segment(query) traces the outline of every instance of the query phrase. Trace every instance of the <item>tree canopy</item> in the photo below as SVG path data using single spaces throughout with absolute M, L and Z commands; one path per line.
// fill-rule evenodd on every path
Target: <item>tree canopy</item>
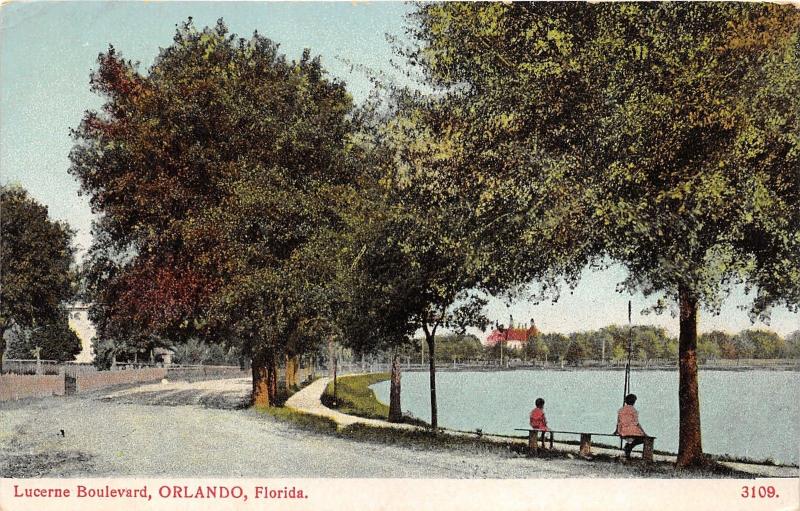
M 550 287 L 562 278 L 573 284 L 586 264 L 624 263 L 630 273 L 622 287 L 677 300 L 681 319 L 681 435 L 680 464 L 702 463 L 696 375 L 696 314 L 699 304 L 713 311 L 735 283 L 755 289 L 752 314 L 764 314 L 772 304 L 782 304 L 796 311 L 800 305 L 800 161 L 800 98 L 795 92 L 800 84 L 800 14 L 794 7 L 771 4 L 570 4 L 566 3 L 484 4 L 423 4 L 412 17 L 411 34 L 417 44 L 404 53 L 421 68 L 430 85 L 441 88 L 468 156 L 455 167 L 466 175 L 467 192 L 488 223 L 503 218 L 496 226 L 529 241 L 516 256 L 507 257 L 517 282 L 536 278 Z
M 74 250 L 72 244 L 73 232 L 66 223 L 50 220 L 46 207 L 31 198 L 25 190 L 16 186 L 0 186 L 0 264 L 3 268 L 0 272 L 0 358 L 5 350 L 4 334 L 12 327 L 22 330 L 44 327 L 64 321 L 65 312 L 62 306 L 73 298 L 75 293 Z
M 300 321 L 314 318 L 320 295 L 313 272 L 305 272 L 315 236 L 338 223 L 331 205 L 337 189 L 350 181 L 351 173 L 345 154 L 351 124 L 352 101 L 343 84 L 327 78 L 319 60 L 306 51 L 299 61 L 289 61 L 272 41 L 256 33 L 249 40 L 230 35 L 222 20 L 214 27 L 197 30 L 190 20 L 178 28 L 172 45 L 162 50 L 147 73 L 140 73 L 135 64 L 123 59 L 113 47 L 99 57 L 99 68 L 92 74 L 92 89 L 106 99 L 101 112 L 87 112 L 75 134 L 71 173 L 77 177 L 95 212 L 100 214 L 91 260 L 95 306 L 109 332 L 157 333 L 180 341 L 196 335 L 211 339 L 222 337 L 238 339 L 244 351 L 272 368 Z

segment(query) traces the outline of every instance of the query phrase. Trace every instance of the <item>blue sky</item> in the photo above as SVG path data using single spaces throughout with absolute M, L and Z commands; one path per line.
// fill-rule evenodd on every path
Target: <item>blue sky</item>
M 71 147 L 70 128 L 76 127 L 85 109 L 100 107 L 100 99 L 89 91 L 89 71 L 95 67 L 97 56 L 112 44 L 126 58 L 141 62 L 141 70 L 145 72 L 160 48 L 170 45 L 176 25 L 191 16 L 199 27 L 212 24 L 222 16 L 232 32 L 247 37 L 255 30 L 279 43 L 289 58 L 297 58 L 305 47 L 322 56 L 323 64 L 333 75 L 345 81 L 357 102 L 364 98 L 370 87 L 363 73 L 351 70 L 351 63 L 376 70 L 394 73 L 389 63 L 393 54 L 384 34 L 402 35 L 407 5 L 397 2 L 278 3 L 234 2 L 27 2 L 4 4 L 0 10 L 0 182 L 22 184 L 38 200 L 48 206 L 51 216 L 68 221 L 77 232 L 76 242 L 84 249 L 90 244 L 91 213 L 86 198 L 78 196 L 78 185 L 68 173 L 68 154 Z M 567 290 L 557 304 L 534 305 L 524 301 L 508 306 L 496 299 L 488 306 L 491 319 L 507 323 L 509 314 L 522 323 L 534 317 L 540 329 L 547 332 L 567 332 L 599 328 L 608 324 L 627 322 L 627 296 L 615 292 L 616 283 L 623 279 L 626 271 L 618 266 L 602 272 L 586 272 L 580 286 L 570 294 Z M 740 289 L 725 304 L 719 317 L 701 313 L 700 331 L 719 329 L 733 332 L 752 326 L 745 311 L 736 308 L 748 302 Z M 634 323 L 658 324 L 677 334 L 678 320 L 669 315 L 640 317 L 636 312 L 649 304 L 640 296 L 634 296 Z M 774 310 L 770 327 L 783 335 L 800 328 L 800 316 L 781 308 Z

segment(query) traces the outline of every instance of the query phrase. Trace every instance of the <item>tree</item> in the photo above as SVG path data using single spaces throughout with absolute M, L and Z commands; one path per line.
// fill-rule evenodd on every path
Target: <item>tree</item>
M 363 212 L 354 217 L 349 244 L 342 253 L 343 259 L 338 285 L 343 297 L 342 306 L 336 315 L 342 334 L 342 343 L 358 354 L 375 353 L 390 350 L 392 363 L 390 383 L 390 402 L 388 421 L 399 423 L 402 419 L 401 399 L 401 378 L 398 356 L 400 350 L 411 344 L 411 337 L 416 329 L 413 318 L 416 305 L 415 290 L 406 278 L 404 267 L 406 260 L 396 246 L 386 241 L 391 238 L 391 226 L 382 210 L 378 207 Z M 374 201 L 373 205 L 378 206 L 381 201 Z
M 738 346 L 748 347 L 743 349 L 744 352 L 749 354 L 753 358 L 757 358 L 761 359 L 768 358 L 781 358 L 785 357 L 788 350 L 786 343 L 776 332 L 760 329 L 744 330 L 738 333 L 733 342 Z
M 381 181 L 390 194 L 392 235 L 387 241 L 395 246 L 404 260 L 404 274 L 414 306 L 410 309 L 412 322 L 423 331 L 428 350 L 431 404 L 431 426 L 434 432 L 438 429 L 438 415 L 436 397 L 436 333 L 439 328 L 448 328 L 462 335 L 468 327 L 485 328 L 489 321 L 482 312 L 487 300 L 474 291 L 490 279 L 492 267 L 481 267 L 474 239 L 480 234 L 474 227 L 474 216 L 461 198 L 459 188 L 451 186 L 449 168 L 459 152 L 457 141 L 451 138 L 448 114 L 440 105 L 404 91 L 398 91 L 391 105 L 393 115 L 379 130 L 378 139 L 389 156 L 382 161 L 383 177 Z
M 19 333 L 9 347 L 8 354 L 12 357 L 22 359 L 30 359 L 38 348 L 39 358 L 43 360 L 70 361 L 75 359 L 82 349 L 80 340 L 76 333 L 69 327 L 67 316 L 64 312 L 61 317 L 35 329 L 25 329 Z
M 23 188 L 12 186 L 0 186 L 0 265 L 2 269 L 0 273 L 0 371 L 2 367 L 2 357 L 6 348 L 5 334 L 12 326 L 24 331 L 36 327 L 57 328 L 65 313 L 61 306 L 74 297 L 74 249 L 72 245 L 73 232 L 66 223 L 53 221 L 49 218 L 47 208 L 32 199 Z
M 392 216 L 393 195 L 391 190 L 381 186 L 374 167 L 372 178 L 363 183 L 357 196 L 351 197 L 347 204 L 348 235 L 341 238 L 340 268 L 337 286 L 341 293 L 343 306 L 336 315 L 342 334 L 343 343 L 358 354 L 375 353 L 388 350 L 391 354 L 389 422 L 402 421 L 401 396 L 401 376 L 398 361 L 399 352 L 413 344 L 411 339 L 418 326 L 414 319 L 416 312 L 422 307 L 414 282 L 407 273 L 408 258 L 394 240 L 402 238 L 403 233 L 398 231 Z M 380 159 L 379 151 L 372 156 Z M 378 151 L 383 148 L 376 144 Z
M 235 346 L 227 349 L 223 345 L 216 343 L 208 343 L 195 339 L 191 339 L 185 343 L 180 344 L 174 347 L 174 353 L 172 357 L 172 362 L 176 364 L 187 365 L 199 364 L 210 365 L 235 365 L 239 364 L 239 353 Z
M 418 44 L 404 53 L 421 66 L 429 84 L 444 90 L 470 159 L 462 161 L 462 182 L 479 184 L 467 193 L 479 208 L 528 239 L 535 240 L 521 256 L 509 258 L 525 278 L 537 278 L 552 288 L 562 276 L 572 285 L 586 265 L 619 261 L 629 269 L 623 288 L 664 295 L 678 304 L 680 425 L 678 466 L 703 463 L 697 378 L 697 311 L 701 305 L 714 312 L 733 285 L 743 283 L 758 290 L 751 312 L 756 317 L 778 303 L 796 311 L 800 302 L 800 192 L 796 171 L 800 163 L 800 96 L 799 13 L 794 7 L 765 4 L 422 4 L 412 18 L 417 24 L 409 30 Z M 500 184 L 520 190 L 515 201 L 498 200 Z
M 718 347 L 719 356 L 724 359 L 733 359 L 737 358 L 736 348 L 732 336 L 722 331 L 715 330 L 701 335 L 698 341 L 698 344 L 705 343 L 715 343 Z
M 700 360 L 716 359 L 720 357 L 720 348 L 718 344 L 707 338 L 702 336 L 698 339 L 697 346 L 697 355 Z
M 800 358 L 800 330 L 796 330 L 788 335 L 785 340 L 787 345 L 787 356 L 794 359 Z
M 197 30 L 190 20 L 177 29 L 172 46 L 162 49 L 145 75 L 111 48 L 99 57 L 99 67 L 92 75 L 92 90 L 105 98 L 101 112 L 88 111 L 75 131 L 70 172 L 77 177 L 100 221 L 96 224 L 90 273 L 95 276 L 92 291 L 94 313 L 106 331 L 120 335 L 131 330 L 142 337 L 154 334 L 179 343 L 198 336 L 207 340 L 236 339 L 243 353 L 253 358 L 254 402 L 262 406 L 276 402 L 276 363 L 290 349 L 300 349 L 297 327 L 319 315 L 321 290 L 315 281 L 301 270 L 315 234 L 337 222 L 330 205 L 337 188 L 351 181 L 344 154 L 351 129 L 349 114 L 353 104 L 342 83 L 327 78 L 320 61 L 306 50 L 299 61 L 288 61 L 275 43 L 256 33 L 249 40 L 233 36 L 221 20 L 214 27 Z
M 582 333 L 573 333 L 567 338 L 569 339 L 565 348 L 562 354 L 562 358 L 567 362 L 574 365 L 578 365 L 580 361 L 586 357 L 586 335 Z

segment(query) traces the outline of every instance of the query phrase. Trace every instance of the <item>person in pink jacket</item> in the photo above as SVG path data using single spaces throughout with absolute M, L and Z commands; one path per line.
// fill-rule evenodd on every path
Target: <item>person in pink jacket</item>
M 646 435 L 638 420 L 638 413 L 634 406 L 637 399 L 636 394 L 628 394 L 625 398 L 623 407 L 618 412 L 617 426 L 615 433 L 627 440 L 624 450 L 626 458 L 630 458 L 633 448 L 637 445 L 643 444 Z
M 537 398 L 535 402 L 535 407 L 530 414 L 530 423 L 531 429 L 541 431 L 541 442 L 543 448 L 545 445 L 545 432 L 549 431 L 545 415 L 543 409 L 545 402 L 543 398 Z

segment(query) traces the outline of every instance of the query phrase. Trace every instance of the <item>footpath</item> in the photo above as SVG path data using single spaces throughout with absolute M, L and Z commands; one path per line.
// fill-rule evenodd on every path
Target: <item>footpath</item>
M 426 430 L 424 427 L 406 424 L 397 424 L 382 420 L 364 418 L 347 414 L 328 408 L 322 403 L 321 398 L 330 380 L 327 376 L 316 380 L 293 395 L 286 401 L 285 406 L 301 412 L 327 418 L 333 420 L 340 429 L 353 424 L 362 424 L 374 427 L 410 430 Z M 797 478 L 800 473 L 800 469 L 796 467 L 765 465 L 747 463 L 731 462 L 719 462 L 727 467 L 759 477 Z M 513 442 L 527 445 L 527 439 L 483 434 L 481 438 L 488 441 L 503 443 Z M 578 445 L 554 442 L 554 448 L 560 451 L 564 451 L 578 455 L 579 449 Z M 593 446 L 593 453 L 611 456 L 622 456 L 620 450 Z M 671 455 L 654 454 L 654 461 L 675 463 L 676 457 Z M 477 434 L 444 429 L 444 433 L 450 435 L 475 438 Z

